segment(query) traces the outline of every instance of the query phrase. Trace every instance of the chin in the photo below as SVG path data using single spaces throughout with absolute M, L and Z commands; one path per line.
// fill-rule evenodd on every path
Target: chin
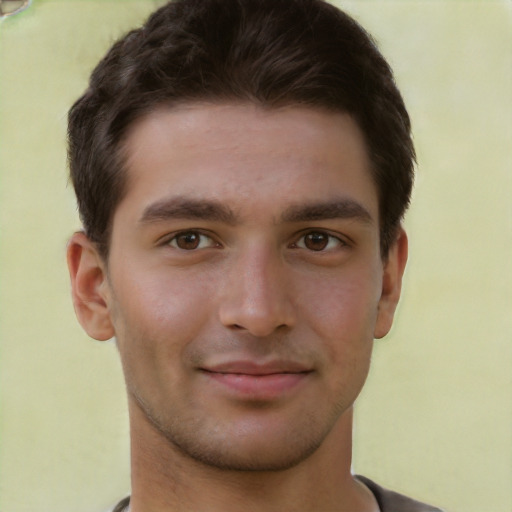
M 202 464 L 219 469 L 229 471 L 266 472 L 284 471 L 298 465 L 312 455 L 321 444 L 323 439 L 302 439 L 292 440 L 288 439 L 271 442 L 268 436 L 261 436 L 265 438 L 260 443 L 253 438 L 231 442 L 227 440 L 221 442 L 213 440 L 204 444 L 196 440 L 179 440 L 173 439 L 174 446 L 186 456 Z
M 207 412 L 202 406 L 200 415 L 193 407 L 174 408 L 163 414 L 154 414 L 156 410 L 163 411 L 165 407 L 152 407 L 146 402 L 138 399 L 138 423 L 146 424 L 145 435 L 157 434 L 154 447 L 161 455 L 169 449 L 169 454 L 210 467 L 228 471 L 267 472 L 283 471 L 297 466 L 312 456 L 322 445 L 349 406 L 346 402 L 337 403 L 332 408 L 318 407 L 312 412 L 306 407 L 293 407 L 287 408 L 259 406 L 248 407 L 243 410 L 239 407 L 235 412 L 225 409 L 221 415 L 215 407 Z
M 152 422 L 154 427 L 163 435 L 171 448 L 182 456 L 207 466 L 230 471 L 283 471 L 296 466 L 308 458 L 320 447 L 331 430 L 335 421 L 319 421 L 318 417 L 308 419 L 305 414 L 300 421 L 292 422 L 266 418 L 268 421 L 257 420 L 253 418 L 226 423 L 205 421 L 192 421 L 176 423 L 168 423 L 164 425 Z

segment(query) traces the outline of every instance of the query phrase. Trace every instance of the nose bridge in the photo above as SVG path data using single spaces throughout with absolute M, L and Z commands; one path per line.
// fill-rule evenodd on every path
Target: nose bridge
M 291 326 L 293 322 L 293 312 L 286 283 L 286 275 L 284 262 L 278 250 L 261 241 L 252 244 L 239 252 L 234 263 L 231 268 L 221 307 L 221 322 L 228 327 L 247 330 L 256 336 L 266 336 L 270 334 L 276 329 L 283 326 Z

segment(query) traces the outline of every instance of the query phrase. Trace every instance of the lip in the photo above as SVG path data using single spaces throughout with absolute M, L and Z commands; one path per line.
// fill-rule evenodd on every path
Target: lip
M 242 374 L 256 376 L 264 376 L 273 374 L 298 373 L 303 373 L 311 371 L 311 368 L 297 362 L 291 361 L 281 361 L 257 362 L 250 360 L 237 360 L 218 363 L 214 365 L 200 368 L 208 372 L 230 374 Z
M 252 361 L 231 361 L 200 369 L 209 381 L 220 386 L 224 391 L 246 400 L 261 401 L 271 401 L 288 395 L 304 382 L 313 371 L 299 363 L 288 361 L 277 361 L 266 363 L 256 363 Z

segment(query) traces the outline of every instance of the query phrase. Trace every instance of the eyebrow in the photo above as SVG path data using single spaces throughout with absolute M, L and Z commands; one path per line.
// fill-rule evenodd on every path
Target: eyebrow
M 139 220 L 139 224 L 146 224 L 173 219 L 192 219 L 216 221 L 232 225 L 235 224 L 235 215 L 232 210 L 217 201 L 209 200 L 202 200 L 179 197 L 174 197 L 155 202 L 145 208 Z
M 286 209 L 282 216 L 282 222 L 300 222 L 321 220 L 334 219 L 354 219 L 366 224 L 373 224 L 373 218 L 367 209 L 361 204 L 353 199 L 343 198 L 321 203 L 301 204 L 293 205 Z
M 214 200 L 196 199 L 180 197 L 173 197 L 158 201 L 145 208 L 139 220 L 139 224 L 146 224 L 173 219 L 189 219 L 206 220 L 233 225 L 237 223 L 237 217 L 231 209 L 223 204 Z M 281 222 L 303 222 L 332 219 L 355 219 L 367 224 L 373 224 L 373 218 L 367 209 L 357 201 L 345 198 L 323 202 L 315 202 L 308 204 L 290 205 L 281 216 Z

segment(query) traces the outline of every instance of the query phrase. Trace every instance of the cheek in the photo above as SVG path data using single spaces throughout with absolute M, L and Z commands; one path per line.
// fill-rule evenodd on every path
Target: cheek
M 363 386 L 369 370 L 373 343 L 373 333 L 376 320 L 379 294 L 375 291 L 378 287 L 378 281 L 368 277 L 362 280 L 360 275 L 346 276 L 337 275 L 308 285 L 304 290 L 304 295 L 301 304 L 301 317 L 303 337 L 307 340 L 316 340 L 318 344 L 319 364 L 320 373 L 323 377 L 322 393 L 326 402 L 337 404 L 337 411 L 343 411 L 355 401 Z
M 211 296 L 204 284 L 189 278 L 180 278 L 175 275 L 171 278 L 166 278 L 165 274 L 159 273 L 158 276 L 153 275 L 139 276 L 135 279 L 125 279 L 118 284 L 115 295 L 123 300 L 115 300 L 112 316 L 119 348 L 124 363 L 135 363 L 144 360 L 147 366 L 155 367 L 161 365 L 166 368 L 175 361 L 181 360 L 188 341 L 197 337 L 209 315 L 208 300 Z
M 315 293 L 316 300 L 310 302 L 310 306 L 311 312 L 318 321 L 320 326 L 327 328 L 331 326 L 335 328 L 343 326 L 351 329 L 367 325 L 371 319 L 375 316 L 377 301 L 368 291 L 356 283 L 349 283 L 345 282 L 338 286 L 334 283 L 322 291 L 322 293 Z
M 344 359 L 351 353 L 355 356 L 360 352 L 366 353 L 371 350 L 380 294 L 378 272 L 373 272 L 369 275 L 366 267 L 367 274 L 363 279 L 359 273 L 349 272 L 344 275 L 331 276 L 306 283 L 303 289 L 303 296 L 298 307 L 301 311 L 301 315 L 318 338 L 324 342 L 333 359 Z

